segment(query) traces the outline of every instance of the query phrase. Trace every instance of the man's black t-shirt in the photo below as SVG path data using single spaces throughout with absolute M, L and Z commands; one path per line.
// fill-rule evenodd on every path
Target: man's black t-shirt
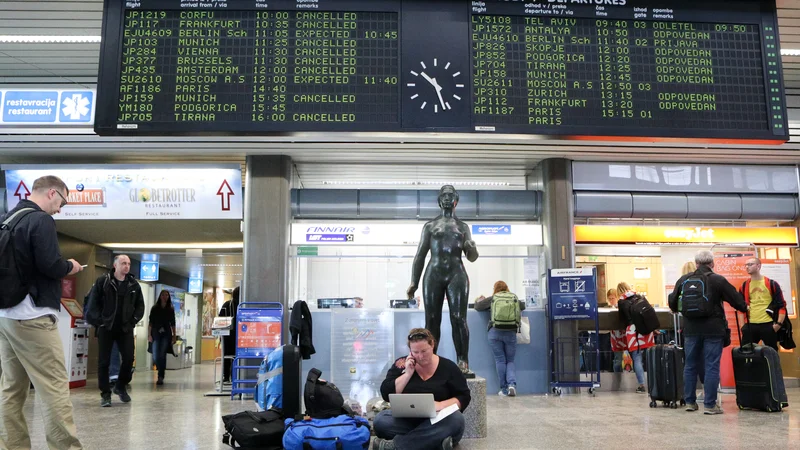
M 404 394 L 419 393 L 433 393 L 435 401 L 444 401 L 454 397 L 459 400 L 462 412 L 466 409 L 471 399 L 470 391 L 465 378 L 458 366 L 452 361 L 443 357 L 439 357 L 440 359 L 438 367 L 430 379 L 423 381 L 415 371 L 403 391 Z M 386 377 L 381 386 L 381 393 L 384 400 L 389 402 L 389 394 L 396 394 L 395 381 L 405 370 L 394 365 L 389 370 Z M 404 363 L 405 357 L 398 360 Z
M 120 281 L 112 277 L 113 285 L 117 293 L 116 298 L 116 311 L 114 320 L 112 330 L 121 330 L 123 325 L 124 320 L 123 318 L 124 302 L 128 292 L 128 285 L 127 280 Z

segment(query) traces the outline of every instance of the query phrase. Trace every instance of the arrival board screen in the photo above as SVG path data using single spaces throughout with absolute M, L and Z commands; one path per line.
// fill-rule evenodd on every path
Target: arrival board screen
M 745 1 L 559 0 L 520 1 L 400 0 L 142 0 L 134 1 L 106 0 L 96 126 L 98 134 L 269 134 L 323 131 L 360 132 L 468 132 L 488 134 L 525 134 L 570 136 L 714 138 L 785 141 L 788 137 L 774 2 Z

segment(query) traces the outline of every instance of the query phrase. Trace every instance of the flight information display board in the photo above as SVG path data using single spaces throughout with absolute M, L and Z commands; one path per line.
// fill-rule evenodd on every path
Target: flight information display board
M 356 132 L 468 132 L 488 134 L 529 134 L 573 137 L 674 138 L 786 141 L 788 134 L 774 1 L 539 0 L 535 1 L 379 0 L 106 0 L 95 128 L 99 134 L 268 134 L 323 131 Z

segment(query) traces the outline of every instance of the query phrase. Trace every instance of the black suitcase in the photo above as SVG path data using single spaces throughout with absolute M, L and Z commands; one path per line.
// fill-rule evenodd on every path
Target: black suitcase
M 753 409 L 771 412 L 780 412 L 788 403 L 779 356 L 777 351 L 770 347 L 756 345 L 749 343 L 732 349 L 732 357 L 736 390 L 736 401 L 740 409 Z M 738 316 L 737 312 L 737 330 L 739 329 Z
M 283 411 L 286 418 L 293 418 L 302 413 L 301 404 L 301 381 L 305 381 L 301 378 L 302 357 L 299 346 L 288 344 L 283 347 L 283 376 L 282 397 Z
M 657 345 L 646 350 L 646 365 L 648 392 L 651 400 L 650 407 L 656 407 L 658 401 L 663 402 L 663 406 L 675 409 L 680 405 L 685 405 L 683 375 L 685 359 L 684 350 L 674 345 Z

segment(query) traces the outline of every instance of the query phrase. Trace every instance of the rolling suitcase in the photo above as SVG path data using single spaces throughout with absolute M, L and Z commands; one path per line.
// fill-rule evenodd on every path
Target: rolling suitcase
M 675 409 L 685 405 L 684 394 L 684 383 L 683 376 L 685 359 L 684 350 L 675 343 L 661 344 L 648 348 L 645 353 L 648 393 L 651 399 L 650 408 L 656 407 L 658 401 L 663 402 L 663 406 Z M 673 316 L 675 329 L 679 329 L 678 314 Z
M 788 403 L 778 352 L 771 347 L 756 345 L 752 342 L 732 349 L 732 358 L 736 391 L 736 401 L 740 409 L 753 409 L 771 412 L 780 412 Z M 741 341 L 738 313 L 736 315 L 737 329 Z
M 299 346 L 288 344 L 283 346 L 283 364 L 282 409 L 286 418 L 293 418 L 302 413 L 301 402 L 301 380 L 302 382 L 301 373 L 302 358 Z

